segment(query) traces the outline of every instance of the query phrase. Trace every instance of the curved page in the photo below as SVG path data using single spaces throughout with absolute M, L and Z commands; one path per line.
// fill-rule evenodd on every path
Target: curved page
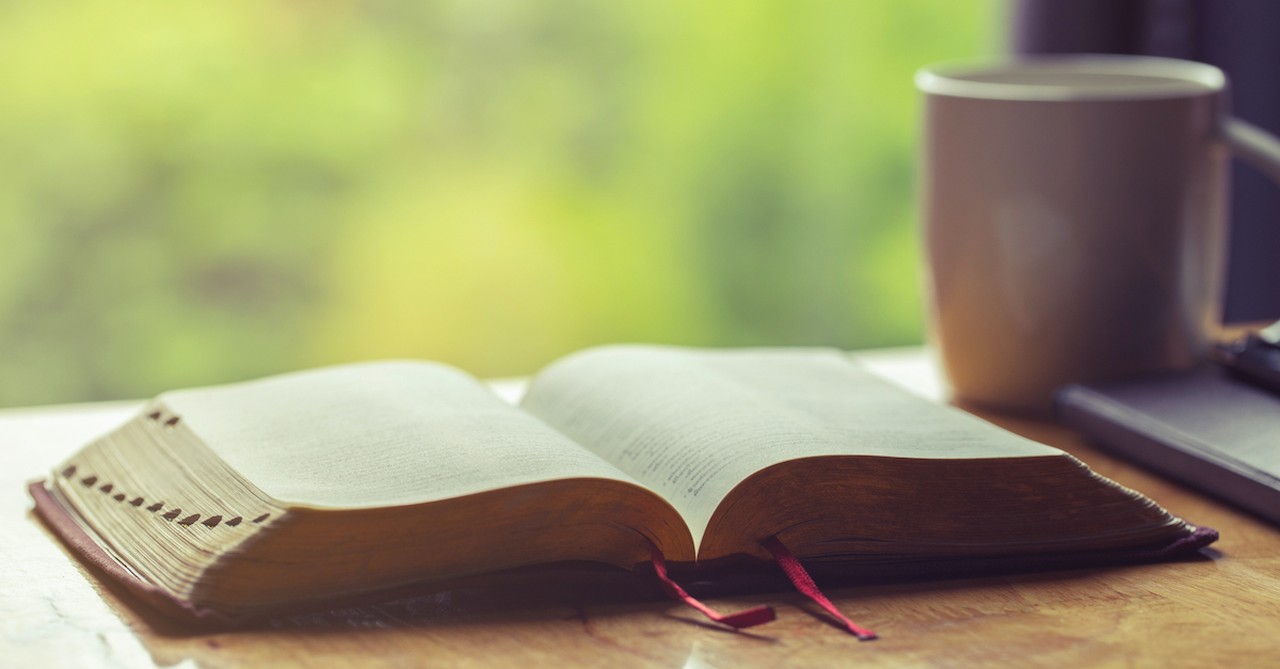
M 156 403 L 170 410 L 216 454 L 263 492 L 286 505 L 325 508 L 371 508 L 422 503 L 525 484 L 570 478 L 599 478 L 634 482 L 632 478 L 533 417 L 499 399 L 475 379 L 446 365 L 420 362 L 382 362 L 341 366 L 214 388 L 170 392 L 159 397 Z
M 830 455 L 886 456 L 900 458 L 957 459 L 1065 456 L 1060 450 L 1021 438 L 962 412 L 912 396 L 857 365 L 839 351 L 819 349 L 698 350 L 650 346 L 617 346 L 589 350 L 566 358 L 538 374 L 525 397 L 522 407 L 664 496 L 684 516 L 698 545 L 714 510 L 734 487 L 757 471 L 784 461 Z

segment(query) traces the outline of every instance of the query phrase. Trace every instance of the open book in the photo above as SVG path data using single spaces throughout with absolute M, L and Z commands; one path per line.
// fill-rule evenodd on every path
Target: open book
M 239 619 L 412 583 L 568 560 L 590 560 L 631 568 L 648 562 L 655 546 L 671 561 L 708 571 L 771 557 L 760 542 L 775 536 L 805 563 L 857 566 L 985 557 L 1091 554 L 1167 555 L 1171 546 L 1191 551 L 1212 540 L 1141 495 L 1099 476 L 1068 454 L 1005 432 L 958 410 L 915 397 L 864 370 L 838 351 L 805 349 L 705 350 L 616 345 L 576 353 L 535 375 L 518 408 L 494 396 L 485 385 L 457 369 L 426 362 L 376 362 L 308 371 L 234 385 L 163 393 L 126 424 L 89 444 L 31 489 L 40 513 L 70 542 L 154 603 L 201 618 Z

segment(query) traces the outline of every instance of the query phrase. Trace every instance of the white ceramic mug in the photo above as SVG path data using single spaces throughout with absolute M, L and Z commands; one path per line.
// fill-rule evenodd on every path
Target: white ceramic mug
M 1056 56 L 974 65 L 944 65 L 921 69 L 915 82 L 925 96 L 922 186 L 923 230 L 926 246 L 931 334 L 956 399 L 1009 408 L 1043 411 L 1063 384 L 1188 367 L 1204 357 L 1220 320 L 1226 233 L 1227 157 L 1233 151 L 1280 180 L 1280 141 L 1226 114 L 1226 79 L 1218 68 L 1188 61 L 1130 56 Z

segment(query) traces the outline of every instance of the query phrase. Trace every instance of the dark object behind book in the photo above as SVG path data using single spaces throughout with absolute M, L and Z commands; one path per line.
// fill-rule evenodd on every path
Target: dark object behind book
M 1057 397 L 1057 411 L 1062 421 L 1094 439 L 1101 446 L 1167 476 L 1214 495 L 1280 524 L 1280 396 L 1236 379 L 1217 366 L 1207 365 L 1188 373 L 1147 377 L 1127 381 L 1067 386 Z
M 1218 345 L 1214 352 L 1214 360 L 1222 365 L 1237 379 L 1276 393 L 1280 393 L 1280 321 L 1254 334 L 1250 334 L 1236 341 Z

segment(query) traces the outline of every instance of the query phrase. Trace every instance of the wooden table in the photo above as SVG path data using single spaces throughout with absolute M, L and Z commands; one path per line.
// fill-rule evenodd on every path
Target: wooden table
M 85 441 L 124 420 L 138 405 L 126 403 L 0 411 L 0 559 L 0 665 L 17 667 L 288 666 L 552 666 L 765 667 L 969 665 L 1072 667 L 1122 665 L 1280 667 L 1280 529 L 1094 450 L 1067 430 L 1025 418 L 984 415 L 1005 427 L 1072 452 L 1101 473 L 1150 495 L 1176 515 L 1220 530 L 1222 538 L 1207 559 L 1157 565 L 864 586 L 828 592 L 847 614 L 883 635 L 877 642 L 859 642 L 824 623 L 798 595 L 779 593 L 712 601 L 724 610 L 764 602 L 777 604 L 779 620 L 750 634 L 717 629 L 675 602 L 636 599 L 609 574 L 585 587 L 535 586 L 447 591 L 378 606 L 288 618 L 254 629 L 196 635 L 144 616 L 68 554 L 31 512 L 23 483 L 42 476 Z M 932 366 L 921 350 L 870 353 L 862 357 L 877 371 L 927 396 L 941 395 Z

